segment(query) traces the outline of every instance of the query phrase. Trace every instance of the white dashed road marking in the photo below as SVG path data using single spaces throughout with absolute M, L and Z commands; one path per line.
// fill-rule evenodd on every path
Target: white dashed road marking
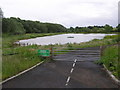
M 73 61 L 76 62 L 78 60 L 76 59 Z
M 67 80 L 67 84 L 68 83 L 70 79 L 70 75 Z
M 74 69 L 72 68 L 70 72 L 71 73 L 72 73 Z
M 71 69 L 70 73 L 71 75 L 73 71 L 76 63 L 77 59 L 75 59 L 73 65 L 72 69 Z M 69 75 L 68 77 L 65 85 L 67 86 L 69 82 L 71 77 Z
M 70 75 L 67 79 L 66 86 L 67 86 L 70 80 Z
M 75 65 L 75 63 L 73 63 L 73 68 Z

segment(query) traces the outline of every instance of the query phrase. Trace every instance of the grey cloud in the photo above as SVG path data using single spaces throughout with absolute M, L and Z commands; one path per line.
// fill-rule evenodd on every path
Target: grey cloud
M 115 26 L 117 25 L 118 17 L 118 0 L 1 0 L 1 6 L 2 6 L 5 17 L 19 17 L 23 19 L 37 20 L 43 22 L 49 22 L 58 23 L 62 24 L 67 27 L 74 26 L 72 27 L 79 26 L 96 25 L 100 25 L 109 24 L 113 26 Z M 119 19 L 119 24 L 120 22 L 120 18 Z M 120 16 L 120 12 L 119 15 Z

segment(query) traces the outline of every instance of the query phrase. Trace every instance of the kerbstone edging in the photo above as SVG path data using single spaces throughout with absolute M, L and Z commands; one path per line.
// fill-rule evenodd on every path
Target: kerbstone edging
M 19 76 L 33 69 L 43 63 L 44 61 L 41 62 L 33 66 L 32 67 L 21 72 L 16 75 L 13 76 L 1 82 L 0 83 L 1 84 L 2 84 L 6 82 Z
M 103 63 L 103 65 L 104 67 L 111 78 L 120 86 L 120 80 L 117 79 L 112 73 L 112 71 L 111 73 Z

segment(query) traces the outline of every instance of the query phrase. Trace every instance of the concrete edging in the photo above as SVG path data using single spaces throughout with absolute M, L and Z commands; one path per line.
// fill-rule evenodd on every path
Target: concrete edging
M 103 63 L 103 65 L 106 71 L 113 80 L 120 86 L 120 80 L 117 79 L 112 73 L 112 71 L 111 73 Z
M 43 63 L 44 61 L 41 62 L 35 65 L 30 68 L 23 71 L 7 79 L 1 82 L 0 83 L 1 84 L 5 83 L 6 82 L 19 76 L 33 69 Z

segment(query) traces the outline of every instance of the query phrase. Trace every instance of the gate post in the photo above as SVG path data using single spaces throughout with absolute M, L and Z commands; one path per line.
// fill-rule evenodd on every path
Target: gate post
M 50 55 L 51 53 L 50 59 L 53 60 L 53 47 L 51 43 L 50 51 Z
M 103 56 L 103 52 L 106 47 L 107 46 L 100 46 L 100 55 Z

